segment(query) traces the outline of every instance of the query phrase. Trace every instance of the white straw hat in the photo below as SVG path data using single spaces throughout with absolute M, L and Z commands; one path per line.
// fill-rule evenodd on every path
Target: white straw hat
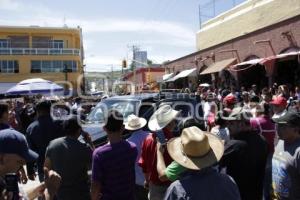
M 125 129 L 130 130 L 137 130 L 143 128 L 147 123 L 146 119 L 137 117 L 136 115 L 132 114 L 128 116 L 128 122 L 123 124 L 125 125 Z
M 173 109 L 172 109 L 170 105 L 164 105 L 160 107 L 151 117 L 148 124 L 149 129 L 154 132 L 161 130 L 166 126 L 173 120 L 177 117 L 180 112 Z

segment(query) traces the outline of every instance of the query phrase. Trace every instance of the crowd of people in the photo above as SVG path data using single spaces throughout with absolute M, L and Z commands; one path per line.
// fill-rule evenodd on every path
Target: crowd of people
M 169 105 L 161 105 L 148 120 L 133 114 L 124 119 L 122 113 L 115 109 L 108 110 L 103 128 L 107 134 L 108 143 L 95 148 L 89 134 L 83 131 L 79 123 L 78 109 L 82 109 L 78 98 L 71 107 L 75 113 L 71 118 L 55 121 L 50 114 L 52 103 L 46 100 L 41 100 L 33 106 L 31 101 L 14 107 L 4 103 L 0 103 L 0 188 L 2 195 L 0 199 L 10 199 L 12 192 L 5 177 L 11 173 L 16 173 L 21 183 L 26 183 L 27 179 L 34 180 L 38 177 L 40 184 L 28 191 L 18 189 L 19 199 L 33 199 L 38 196 L 48 199 L 73 200 L 120 200 L 145 200 L 220 199 L 237 200 L 300 199 L 300 92 L 298 86 L 293 90 L 284 85 L 279 86 L 275 84 L 271 89 L 265 88 L 260 91 L 254 84 L 248 91 L 243 87 L 239 90 L 215 89 L 209 86 L 199 87 L 196 93 L 202 105 L 204 113 L 202 120 L 189 117 L 182 119 L 180 110 L 176 110 Z M 123 134 L 125 130 L 130 133 L 130 138 L 124 139 Z M 77 140 L 81 135 L 84 142 Z M 175 136 L 175 129 L 181 134 Z

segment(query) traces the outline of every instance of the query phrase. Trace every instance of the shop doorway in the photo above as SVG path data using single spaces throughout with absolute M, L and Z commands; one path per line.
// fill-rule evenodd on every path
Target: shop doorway
M 300 84 L 300 66 L 297 59 L 293 58 L 295 59 L 290 60 L 278 61 L 275 67 L 275 73 L 274 82 L 278 83 L 280 85 L 284 84 L 288 85 L 292 87 L 299 86 Z
M 294 56 L 289 56 L 283 59 L 281 59 L 276 62 L 274 76 L 274 82 L 278 83 L 279 85 L 284 84 L 288 85 L 291 87 L 299 86 L 300 84 L 300 63 L 299 65 L 300 59 L 299 55 L 292 55 Z M 300 48 L 294 47 L 285 50 L 281 52 L 281 54 L 300 51 Z
M 238 77 L 239 75 L 239 80 L 240 86 L 243 86 L 248 89 L 254 84 L 260 89 L 265 88 L 263 87 L 268 87 L 268 78 L 266 75 L 266 71 L 264 66 L 258 64 L 246 69 L 250 66 L 245 66 L 245 70 L 244 71 L 240 71 Z

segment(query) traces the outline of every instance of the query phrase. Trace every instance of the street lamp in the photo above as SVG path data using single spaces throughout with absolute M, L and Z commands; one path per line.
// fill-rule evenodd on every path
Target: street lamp
M 68 80 L 68 71 L 67 64 L 64 64 L 63 67 L 63 71 L 65 78 L 65 82 L 69 81 Z M 68 88 L 67 84 L 65 84 L 65 92 L 66 92 Z
M 69 80 L 68 79 L 68 75 L 67 72 L 68 74 L 68 69 L 66 64 L 62 65 L 64 66 L 63 69 L 63 70 L 65 77 L 65 81 Z

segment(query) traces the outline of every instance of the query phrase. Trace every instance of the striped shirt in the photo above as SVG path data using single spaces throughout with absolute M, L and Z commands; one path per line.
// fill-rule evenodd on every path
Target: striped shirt
M 92 181 L 101 183 L 101 191 L 103 195 L 101 200 L 107 200 L 130 199 L 134 199 L 135 177 L 135 165 L 137 154 L 137 150 L 136 145 L 132 143 L 127 141 L 122 141 L 112 144 L 107 144 L 96 149 L 93 154 Z

